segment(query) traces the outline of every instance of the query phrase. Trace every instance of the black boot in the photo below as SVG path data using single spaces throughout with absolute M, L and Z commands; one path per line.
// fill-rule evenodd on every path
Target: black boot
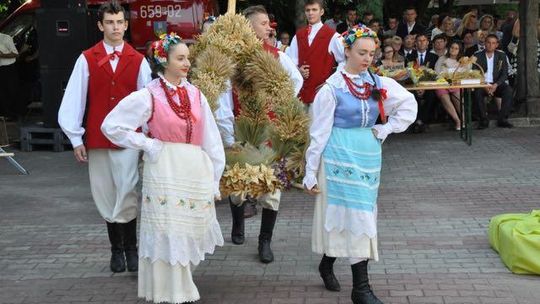
M 123 228 L 124 236 L 124 245 L 126 262 L 128 271 L 133 272 L 138 271 L 138 264 L 137 241 L 137 232 L 136 227 L 137 223 L 137 219 L 134 219 L 126 224 L 122 224 Z
M 111 271 L 117 273 L 126 271 L 126 265 L 124 255 L 124 249 L 122 237 L 123 236 L 121 224 L 115 223 L 111 223 L 107 222 L 107 227 L 109 238 L 111 245 L 111 253 L 110 267 Z
M 239 206 L 233 204 L 229 197 L 230 206 L 232 217 L 232 224 L 231 239 L 234 244 L 239 245 L 243 244 L 245 239 L 244 234 L 245 227 L 244 222 L 244 211 L 245 205 L 247 201 L 243 203 Z
M 262 215 L 258 249 L 260 261 L 264 263 L 270 263 L 274 260 L 274 256 L 270 246 L 271 241 L 274 227 L 276 220 L 278 212 L 270 209 L 263 208 Z
M 353 288 L 351 298 L 354 304 L 384 304 L 373 293 L 369 284 L 368 272 L 367 268 L 368 262 L 367 260 L 351 265 L 352 274 L 353 278 Z
M 322 259 L 319 265 L 319 271 L 320 275 L 323 280 L 326 289 L 332 291 L 340 291 L 341 289 L 340 285 L 333 271 L 333 265 L 336 259 L 335 257 L 330 257 L 323 255 Z

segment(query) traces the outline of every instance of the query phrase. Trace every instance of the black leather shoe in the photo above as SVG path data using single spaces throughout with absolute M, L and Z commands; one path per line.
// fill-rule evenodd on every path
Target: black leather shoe
M 333 271 L 333 264 L 337 258 L 333 257 L 329 257 L 324 255 L 319 265 L 319 272 L 322 279 L 324 283 L 326 289 L 330 291 L 340 291 L 341 287 Z
M 503 121 L 499 121 L 497 124 L 498 127 L 503 128 L 512 128 L 514 127 L 513 124 L 509 123 L 509 122 L 505 120 Z

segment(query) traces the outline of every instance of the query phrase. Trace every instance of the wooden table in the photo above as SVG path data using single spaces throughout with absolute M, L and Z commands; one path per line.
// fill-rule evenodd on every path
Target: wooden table
M 465 118 L 465 120 L 461 119 L 461 125 L 460 136 L 469 146 L 472 145 L 472 95 L 471 91 L 475 89 L 482 89 L 487 87 L 490 85 L 482 83 L 482 84 L 453 85 L 448 84 L 436 85 L 414 86 L 405 86 L 406 89 L 410 91 L 425 91 L 429 90 L 446 89 L 460 89 L 460 111 Z

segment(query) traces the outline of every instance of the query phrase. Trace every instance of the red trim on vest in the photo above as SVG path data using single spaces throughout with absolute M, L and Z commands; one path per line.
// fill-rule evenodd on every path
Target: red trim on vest
M 101 131 L 101 125 L 104 119 L 107 115 L 124 97 L 137 90 L 137 82 L 140 66 L 145 57 L 127 43 L 124 43 L 123 51 L 114 73 L 112 70 L 111 64 L 108 62 L 99 67 L 98 62 L 108 55 L 102 41 L 82 53 L 88 62 L 89 73 L 87 107 L 87 117 L 85 137 L 86 149 L 113 148 L 118 148 L 107 139 Z
M 311 45 L 308 42 L 308 38 L 307 27 L 302 28 L 297 31 L 297 34 L 299 66 L 306 65 L 310 65 L 310 75 L 308 79 L 305 79 L 301 90 L 299 93 L 299 97 L 304 103 L 309 104 L 313 102 L 318 89 L 332 73 L 336 63 L 333 55 L 328 52 L 328 48 L 331 40 L 335 33 L 335 31 L 326 25 L 323 25 L 315 37 Z

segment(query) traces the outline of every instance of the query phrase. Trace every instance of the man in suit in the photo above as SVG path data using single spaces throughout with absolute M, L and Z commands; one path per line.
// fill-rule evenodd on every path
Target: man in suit
M 434 53 L 428 51 L 429 40 L 426 34 L 422 33 L 417 35 L 415 43 L 416 45 L 416 50 L 412 51 L 406 58 L 406 62 L 415 62 L 421 66 L 425 66 L 433 70 L 438 59 L 438 56 Z
M 408 7 L 404 12 L 404 21 L 406 22 L 401 22 L 397 28 L 396 35 L 401 37 L 403 39 L 408 35 L 424 34 L 426 30 L 425 26 L 422 25 L 416 21 L 417 15 L 416 9 L 413 7 Z
M 399 54 L 405 58 L 410 57 L 411 55 L 415 50 L 415 36 L 413 35 L 407 35 L 403 40 L 403 47 L 399 50 Z
M 346 19 L 338 25 L 336 27 L 336 32 L 340 34 L 344 33 L 357 24 L 357 12 L 355 7 L 351 6 L 350 8 L 349 6 L 346 12 Z
M 470 47 L 465 50 L 465 55 L 469 57 L 473 55 L 477 52 L 482 51 L 485 49 L 485 41 L 488 33 L 485 31 L 479 30 L 475 32 L 474 33 L 474 38 L 476 42 L 476 44 L 471 47 Z
M 475 100 L 479 110 L 480 119 L 478 129 L 484 129 L 489 127 L 489 121 L 487 117 L 486 104 L 484 100 L 485 95 L 500 97 L 502 100 L 499 109 L 498 114 L 497 127 L 510 128 L 514 126 L 507 121 L 512 105 L 512 90 L 507 83 L 508 75 L 508 65 L 505 53 L 497 49 L 499 44 L 498 36 L 490 34 L 486 37 L 485 46 L 485 50 L 478 52 L 474 55 L 477 59 L 477 64 L 483 68 L 485 73 L 485 82 L 490 85 L 483 89 L 479 89 L 475 90 Z
M 418 118 L 412 126 L 413 133 L 420 133 L 425 131 L 426 126 L 425 124 L 431 119 L 436 101 L 436 96 L 433 90 L 423 91 L 415 91 L 415 96 L 419 105 Z M 438 59 L 437 55 L 431 52 L 428 52 L 429 40 L 426 34 L 423 33 L 416 36 L 416 48 L 406 59 L 406 63 L 411 62 L 415 62 L 420 66 L 424 66 L 433 70 Z

